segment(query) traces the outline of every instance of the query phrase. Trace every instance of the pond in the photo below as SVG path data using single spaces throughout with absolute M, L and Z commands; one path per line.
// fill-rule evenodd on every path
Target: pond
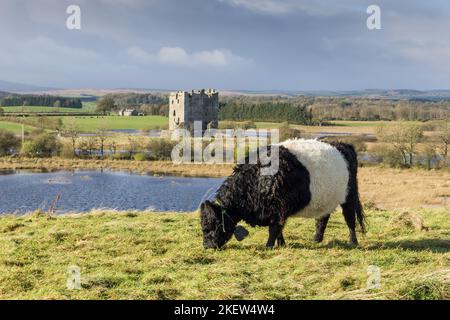
M 56 207 L 55 213 L 76 212 L 85 212 L 99 208 L 123 210 L 180 211 L 193 211 L 197 209 L 201 201 L 213 193 L 224 180 L 220 178 L 190 178 L 184 177 L 140 175 L 123 172 L 103 171 L 62 171 L 46 173 L 37 173 L 25 171 L 13 171 L 0 173 L 0 213 L 25 213 L 39 209 L 46 211 L 50 208 L 54 199 L 60 194 Z

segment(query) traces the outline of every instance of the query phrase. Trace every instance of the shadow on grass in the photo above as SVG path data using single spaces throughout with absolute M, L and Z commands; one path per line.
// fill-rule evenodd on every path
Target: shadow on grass
M 377 243 L 368 247 L 370 250 L 387 249 L 396 249 L 398 248 L 413 251 L 430 251 L 434 253 L 446 253 L 450 252 L 450 240 L 438 239 L 422 239 L 418 240 L 411 240 L 391 241 L 384 243 Z
M 347 241 L 339 240 L 330 240 L 329 242 L 325 242 L 321 244 L 317 244 L 311 241 L 286 241 L 286 248 L 289 249 L 308 250 L 329 249 L 335 248 L 349 250 L 356 250 L 360 249 L 373 251 L 377 250 L 396 249 L 401 249 L 418 252 L 425 251 L 429 251 L 433 253 L 446 253 L 450 252 L 450 240 L 440 239 L 436 238 L 430 239 L 406 240 L 379 242 L 371 242 L 366 245 L 362 239 L 360 245 L 356 246 L 348 243 Z M 249 246 L 246 246 L 239 243 L 232 243 L 227 245 L 224 249 L 231 249 L 241 251 L 249 250 Z M 251 248 L 258 251 L 263 250 L 271 250 L 266 248 L 265 245 L 261 244 Z M 276 246 L 275 246 L 273 250 L 282 249 Z
M 367 246 L 363 246 L 364 250 L 372 250 L 395 249 L 401 249 L 419 252 L 422 251 L 430 251 L 434 253 L 446 253 L 450 252 L 450 240 L 438 239 L 421 239 L 419 240 L 404 240 L 396 241 L 378 242 L 370 244 Z M 346 249 L 351 250 L 359 248 L 351 245 L 344 241 L 335 240 L 319 247 L 324 248 L 335 248 Z M 290 247 L 297 248 L 307 248 L 310 246 L 298 244 L 294 244 Z

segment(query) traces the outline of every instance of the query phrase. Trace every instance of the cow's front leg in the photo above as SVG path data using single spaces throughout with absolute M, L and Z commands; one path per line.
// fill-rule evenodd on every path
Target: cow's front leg
M 280 236 L 280 234 L 282 238 L 282 229 L 283 227 L 278 223 L 277 223 L 269 226 L 269 237 L 267 242 L 266 247 L 271 249 L 274 247 L 275 243 L 275 242 Z M 284 238 L 283 241 L 284 243 Z

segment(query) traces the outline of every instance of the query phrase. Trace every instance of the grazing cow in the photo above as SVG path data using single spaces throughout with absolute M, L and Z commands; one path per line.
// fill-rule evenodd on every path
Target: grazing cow
M 313 241 L 321 243 L 331 213 L 340 205 L 350 232 L 349 242 L 354 245 L 358 244 L 355 229 L 357 221 L 365 233 L 365 218 L 359 198 L 357 180 L 357 155 L 352 145 L 343 143 L 327 143 L 315 140 L 294 139 L 279 143 L 279 169 L 275 175 L 260 175 L 262 164 L 243 164 L 236 166 L 232 175 L 227 178 L 218 190 L 214 201 L 206 201 L 200 205 L 201 221 L 205 248 L 220 248 L 234 235 L 240 241 L 248 235 L 248 231 L 237 224 L 242 220 L 252 226 L 269 226 L 269 236 L 266 246 L 273 249 L 276 241 L 279 246 L 285 245 L 282 231 L 287 217 L 297 215 L 303 217 L 316 219 L 316 232 Z

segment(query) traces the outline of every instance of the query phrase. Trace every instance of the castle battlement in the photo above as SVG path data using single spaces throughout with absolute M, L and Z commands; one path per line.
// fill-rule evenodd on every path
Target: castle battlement
M 204 130 L 208 127 L 217 128 L 219 101 L 219 92 L 213 89 L 203 89 L 199 90 L 192 90 L 191 92 L 183 91 L 172 92 L 169 97 L 169 129 L 172 130 L 183 128 L 193 128 L 194 121 L 201 121 Z

